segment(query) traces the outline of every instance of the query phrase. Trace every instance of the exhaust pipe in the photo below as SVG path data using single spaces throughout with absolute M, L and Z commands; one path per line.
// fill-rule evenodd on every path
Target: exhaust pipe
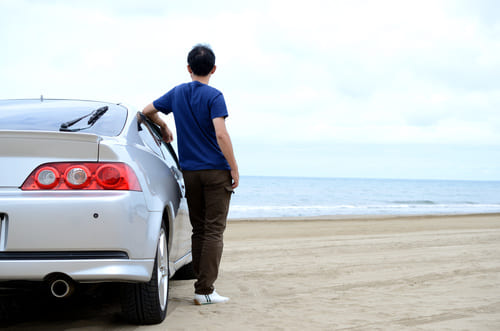
M 62 277 L 60 278 L 55 278 L 50 281 L 49 282 L 49 286 L 50 292 L 54 297 L 59 298 L 66 298 L 70 296 L 73 292 L 75 288 L 75 285 L 73 281 L 68 277 Z

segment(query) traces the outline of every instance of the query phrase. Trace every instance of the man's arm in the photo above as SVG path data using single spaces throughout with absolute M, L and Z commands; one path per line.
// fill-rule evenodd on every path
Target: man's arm
M 222 152 L 224 156 L 228 162 L 231 169 L 231 175 L 233 180 L 232 189 L 238 187 L 239 183 L 239 173 L 237 163 L 234 154 L 231 140 L 225 124 L 225 119 L 222 117 L 213 118 L 213 122 L 215 130 L 217 141 Z
M 167 125 L 161 118 L 158 113 L 158 110 L 154 107 L 153 103 L 149 103 L 143 110 L 142 113 L 150 119 L 161 128 L 163 139 L 164 141 L 168 143 L 173 141 L 173 135 Z

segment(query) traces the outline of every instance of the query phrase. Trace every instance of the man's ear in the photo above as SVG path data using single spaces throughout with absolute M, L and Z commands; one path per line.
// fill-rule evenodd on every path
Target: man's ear
M 214 74 L 214 73 L 216 70 L 216 65 L 214 65 L 211 72 L 210 73 L 210 74 Z
M 190 74 L 194 73 L 193 72 L 190 66 L 191 65 L 187 65 L 187 69 Z

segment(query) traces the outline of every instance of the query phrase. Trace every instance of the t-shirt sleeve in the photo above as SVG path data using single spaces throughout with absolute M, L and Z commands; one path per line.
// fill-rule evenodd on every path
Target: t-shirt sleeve
M 224 117 L 224 118 L 228 116 L 228 113 L 226 105 L 225 100 L 222 94 L 220 93 L 213 99 L 210 108 L 210 113 L 211 119 L 217 118 L 220 117 Z
M 153 105 L 157 110 L 166 114 L 168 114 L 173 111 L 172 110 L 172 97 L 174 92 L 174 88 L 153 102 Z

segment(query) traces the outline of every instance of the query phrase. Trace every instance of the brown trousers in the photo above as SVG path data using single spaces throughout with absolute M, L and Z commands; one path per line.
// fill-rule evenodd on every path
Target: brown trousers
M 223 249 L 223 233 L 226 227 L 226 223 L 232 189 L 231 185 L 232 181 L 230 171 L 224 170 L 201 170 L 197 171 L 183 171 L 184 180 L 186 188 L 186 195 L 190 217 L 191 224 L 193 228 L 192 237 L 192 255 L 193 269 L 197 279 L 195 286 L 195 294 L 211 294 L 214 289 L 214 283 L 217 278 L 221 258 Z

